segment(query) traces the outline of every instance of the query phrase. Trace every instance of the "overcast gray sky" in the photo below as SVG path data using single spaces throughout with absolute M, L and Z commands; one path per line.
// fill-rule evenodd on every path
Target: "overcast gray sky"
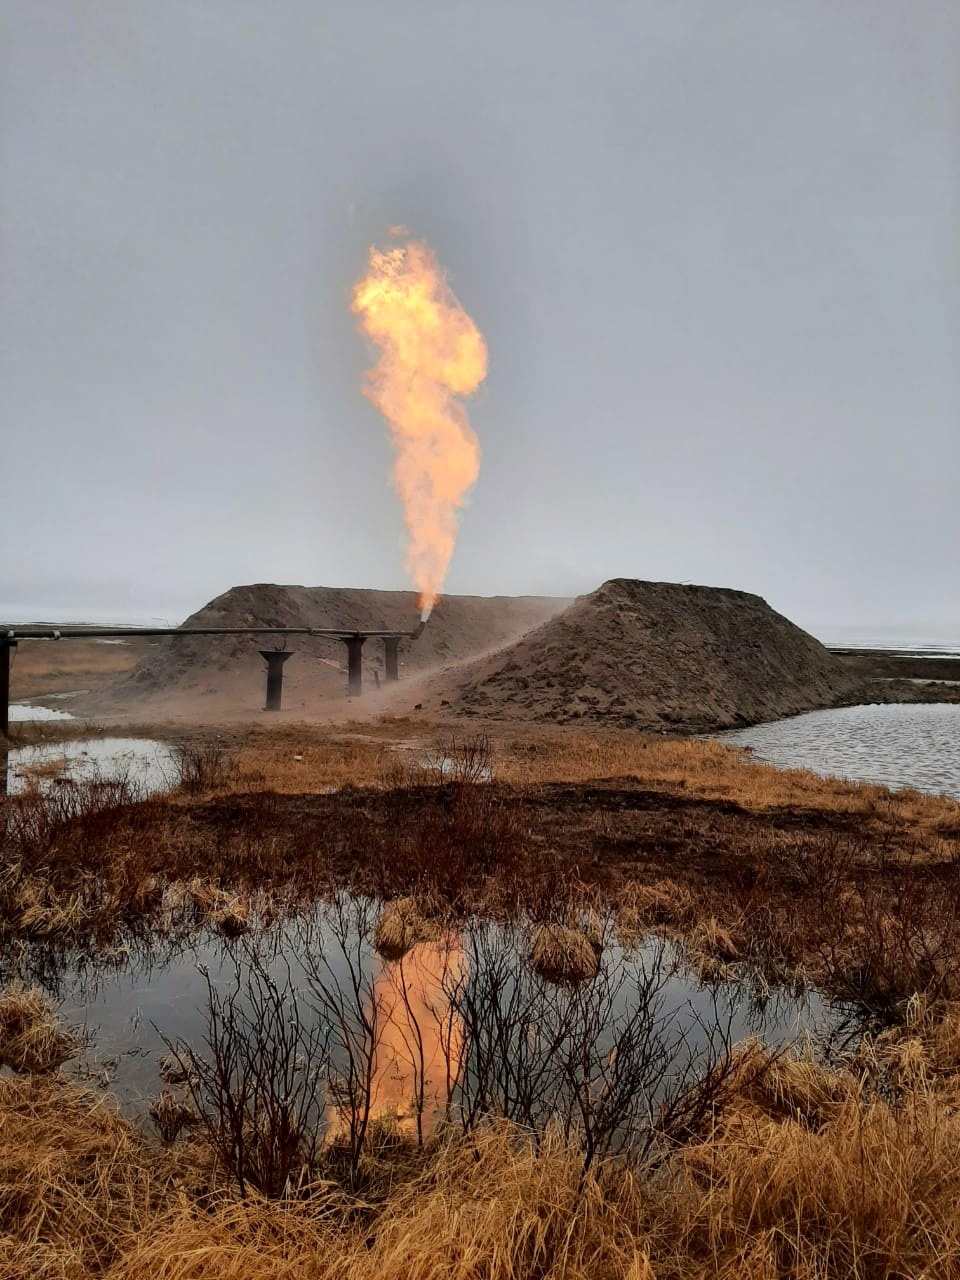
M 385 423 L 358 390 L 370 357 L 348 307 L 369 244 L 398 222 L 429 241 L 489 345 L 489 375 L 470 412 L 485 453 L 447 581 L 451 592 L 573 594 L 620 575 L 749 588 L 820 635 L 845 623 L 960 632 L 960 5 L 950 0 L 271 0 L 0 0 L 0 384 L 3 408 L 0 614 L 179 619 L 235 582 L 405 586 L 404 535 Z

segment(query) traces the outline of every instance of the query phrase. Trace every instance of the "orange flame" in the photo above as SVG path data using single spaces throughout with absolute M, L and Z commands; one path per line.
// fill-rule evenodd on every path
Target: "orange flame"
M 409 539 L 407 567 L 420 594 L 420 606 L 424 620 L 439 596 L 454 549 L 458 523 L 457 514 L 479 473 L 480 447 L 459 399 L 473 393 L 486 376 L 487 352 L 483 336 L 452 293 L 428 244 L 411 240 L 385 250 L 370 248 L 367 273 L 354 286 L 352 304 L 364 332 L 380 350 L 380 359 L 365 377 L 363 392 L 387 419 L 397 454 L 393 477 L 402 502 Z

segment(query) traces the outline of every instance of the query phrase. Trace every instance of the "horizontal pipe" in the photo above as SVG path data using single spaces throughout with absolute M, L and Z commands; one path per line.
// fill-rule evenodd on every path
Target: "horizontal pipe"
M 420 633 L 420 627 L 410 632 L 381 630 L 358 630 L 354 628 L 272 627 L 204 628 L 169 627 L 163 628 L 67 626 L 60 627 L 8 626 L 0 624 L 0 642 L 24 639 L 113 638 L 126 638 L 162 636 L 245 635 L 267 634 L 327 636 L 343 639 L 353 637 L 416 638 Z

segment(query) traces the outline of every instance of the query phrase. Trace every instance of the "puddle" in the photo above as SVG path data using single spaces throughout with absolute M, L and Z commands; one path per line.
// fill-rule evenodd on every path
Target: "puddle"
M 159 1073 L 168 1042 L 182 1041 L 201 1053 L 210 1034 L 211 1000 L 219 1012 L 219 1028 L 253 1024 L 257 1007 L 281 1008 L 283 1025 L 306 1027 L 327 1055 L 322 1065 L 309 1064 L 312 1079 L 336 1079 L 350 1064 L 345 1040 L 370 1032 L 373 1115 L 389 1117 L 407 1129 L 416 1122 L 413 1098 L 421 1097 L 420 1119 L 490 1108 L 510 1112 L 533 1079 L 541 1091 L 526 1120 L 555 1111 L 588 1058 L 590 1073 L 618 1072 L 622 1083 L 628 1054 L 643 1053 L 643 1095 L 629 1101 L 646 1115 L 678 1073 L 750 1035 L 775 1047 L 835 1033 L 842 1014 L 816 993 L 760 992 L 752 980 L 702 987 L 684 966 L 679 951 L 658 939 L 631 951 L 620 949 L 608 927 L 597 977 L 578 985 L 552 984 L 534 973 L 528 962 L 531 934 L 523 927 L 474 922 L 438 942 L 420 943 L 400 961 L 385 961 L 372 949 L 376 904 L 344 898 L 307 919 L 289 922 L 266 935 L 227 939 L 207 933 L 189 944 L 156 944 L 111 963 L 45 952 L 37 945 L 2 958 L 3 976 L 39 982 L 58 1003 L 65 1023 L 86 1028 L 92 1044 L 66 1071 L 111 1089 L 130 1118 L 143 1121 L 151 1100 L 166 1086 Z M 251 1034 L 247 1044 L 266 1044 Z
M 59 709 L 25 704 L 9 704 L 9 723 L 22 723 L 27 722 L 72 720 L 76 718 L 70 713 Z
M 442 782 L 455 781 L 487 782 L 493 780 L 494 775 L 492 766 L 481 761 L 473 762 L 450 756 L 427 753 L 420 756 L 416 762 L 416 767 L 428 773 Z
M 487 782 L 494 780 L 494 772 L 486 752 L 467 746 L 462 751 L 452 754 L 440 748 L 425 747 L 422 738 L 397 739 L 388 744 L 388 749 L 410 765 L 414 771 L 424 773 L 437 782 L 462 781 Z M 375 743 L 380 740 L 367 735 L 363 740 Z
M 74 782 L 127 782 L 136 796 L 165 791 L 175 784 L 179 776 L 179 765 L 173 749 L 160 741 L 136 738 L 105 737 L 36 744 L 12 749 L 7 754 L 7 786 L 9 794 L 17 794 L 32 784 L 45 791 Z
M 960 797 L 960 705 L 938 704 L 867 705 L 818 711 L 717 736 L 723 741 L 751 748 L 756 759 L 783 767 L 810 769 L 822 775 L 880 784 L 896 789 L 908 787 L 927 792 Z

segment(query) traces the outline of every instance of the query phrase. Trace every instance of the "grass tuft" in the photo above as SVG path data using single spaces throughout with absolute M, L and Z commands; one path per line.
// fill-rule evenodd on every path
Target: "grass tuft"
M 593 978 L 599 969 L 599 948 L 584 932 L 554 923 L 536 925 L 533 930 L 530 957 L 531 966 L 544 978 L 553 982 L 580 982 Z
M 163 1090 L 152 1102 L 149 1111 L 150 1117 L 164 1142 L 170 1143 L 176 1140 L 183 1129 L 198 1124 L 198 1117 L 194 1110 L 169 1090 Z
M 27 987 L 15 982 L 0 994 L 0 1065 L 21 1073 L 48 1073 L 54 1071 L 74 1054 L 78 1047 L 76 1039 L 62 1028 L 52 1003 L 38 987 Z
M 404 897 L 386 903 L 377 923 L 374 935 L 374 947 L 383 958 L 394 961 L 400 959 L 419 943 L 434 941 L 440 936 L 439 924 L 424 915 L 418 900 L 412 897 Z

